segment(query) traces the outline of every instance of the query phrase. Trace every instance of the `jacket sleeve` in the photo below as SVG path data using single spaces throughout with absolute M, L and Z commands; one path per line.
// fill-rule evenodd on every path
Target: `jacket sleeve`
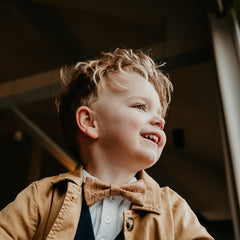
M 28 239 L 32 239 L 35 233 L 38 221 L 37 197 L 37 183 L 33 183 L 30 185 L 17 195 L 16 199 L 5 207 L 0 213 L 0 239 L 3 240 L 17 239 L 19 240 Z
M 206 230 L 199 222 L 196 216 L 187 203 L 183 198 L 175 193 L 174 195 L 175 195 L 173 199 L 173 207 L 172 207 L 174 223 L 175 238 L 179 240 L 213 240 L 213 239 Z

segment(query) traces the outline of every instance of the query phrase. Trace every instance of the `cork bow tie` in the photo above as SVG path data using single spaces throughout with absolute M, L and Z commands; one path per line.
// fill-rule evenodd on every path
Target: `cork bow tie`
M 145 193 L 146 191 L 146 187 L 143 181 L 144 180 L 140 180 L 126 184 L 122 185 L 122 186 L 106 184 L 103 182 L 99 180 L 91 178 L 92 177 L 87 177 L 84 186 L 84 195 L 86 202 L 88 206 L 93 204 L 98 201 L 103 199 L 109 196 L 121 196 L 138 205 L 143 206 Z

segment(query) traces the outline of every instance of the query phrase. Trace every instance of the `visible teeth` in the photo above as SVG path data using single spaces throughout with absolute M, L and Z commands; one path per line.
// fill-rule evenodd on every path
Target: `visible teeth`
M 153 141 L 156 143 L 158 142 L 158 137 L 155 135 L 145 135 L 144 137 Z

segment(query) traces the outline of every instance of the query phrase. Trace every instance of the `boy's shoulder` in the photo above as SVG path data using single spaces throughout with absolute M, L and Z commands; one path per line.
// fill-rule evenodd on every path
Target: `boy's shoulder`
M 74 171 L 70 171 L 56 175 L 43 178 L 32 183 L 32 184 L 38 186 L 36 187 L 41 189 L 45 187 L 48 188 L 50 188 L 55 185 L 60 184 L 60 185 L 68 182 L 72 182 L 79 186 L 81 186 L 82 182 L 82 166 L 78 166 Z

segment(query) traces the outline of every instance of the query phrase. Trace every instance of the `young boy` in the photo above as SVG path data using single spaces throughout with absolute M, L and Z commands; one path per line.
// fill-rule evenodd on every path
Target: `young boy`
M 140 51 L 117 49 L 113 52 L 104 53 L 98 60 L 77 63 L 74 67 L 61 71 L 62 90 L 56 99 L 59 115 L 67 145 L 76 158 L 81 162 L 76 170 L 53 177 L 43 179 L 30 185 L 18 195 L 14 202 L 10 203 L 0 214 L 0 239 L 85 239 L 108 240 L 119 239 L 168 240 L 213 239 L 199 223 L 196 217 L 183 198 L 167 187 L 162 188 L 143 170 L 157 163 L 167 139 L 164 133 L 164 119 L 169 102 L 172 86 L 167 77 L 160 71 L 151 58 Z

